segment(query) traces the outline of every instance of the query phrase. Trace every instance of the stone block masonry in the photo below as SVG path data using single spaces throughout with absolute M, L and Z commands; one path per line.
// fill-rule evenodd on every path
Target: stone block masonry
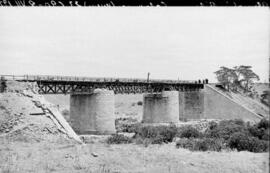
M 144 107 L 143 108 L 143 122 L 146 123 L 168 123 L 172 122 L 175 123 L 179 122 L 179 100 L 178 91 L 162 91 L 161 93 L 147 94 L 144 95 L 143 102 Z
M 114 99 L 114 92 L 112 91 L 101 89 L 97 89 L 90 93 L 74 93 L 70 95 L 70 117 L 71 125 L 75 131 L 79 134 L 111 134 L 116 132 L 115 127 L 114 104 L 115 100 Z

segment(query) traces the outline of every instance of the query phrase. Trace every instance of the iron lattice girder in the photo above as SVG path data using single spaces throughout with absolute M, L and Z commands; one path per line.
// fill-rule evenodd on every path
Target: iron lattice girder
M 94 89 L 98 88 L 102 88 L 112 90 L 117 94 L 120 93 L 135 93 L 156 92 L 160 92 L 164 90 L 171 91 L 169 90 L 184 91 L 191 91 L 203 89 L 203 84 L 183 83 L 149 83 L 127 82 L 96 82 L 76 81 L 37 81 L 38 86 L 39 88 L 39 92 L 42 94 L 68 94 L 74 92 L 90 92 Z

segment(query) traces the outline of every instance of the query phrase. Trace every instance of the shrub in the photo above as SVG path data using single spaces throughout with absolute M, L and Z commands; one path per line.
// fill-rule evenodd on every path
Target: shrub
M 210 150 L 215 151 L 219 151 L 224 148 L 228 147 L 232 149 L 237 149 L 239 152 L 244 150 L 252 152 L 265 152 L 269 150 L 268 144 L 270 134 L 269 121 L 264 119 L 255 125 L 251 126 L 243 121 L 238 119 L 239 120 L 224 120 L 219 122 L 218 124 L 214 122 L 210 122 L 208 129 L 203 133 L 205 134 L 200 134 L 194 127 L 188 126 L 179 130 L 177 136 L 182 138 L 176 142 L 176 146 L 179 147 L 187 148 L 191 150 L 200 151 L 205 151 Z
M 251 136 L 256 137 L 259 139 L 265 140 L 269 140 L 269 129 L 270 131 L 269 124 L 269 120 L 263 119 L 261 121 L 256 124 L 252 126 L 248 126 L 248 130 Z
M 143 138 L 154 138 L 156 137 L 158 133 L 157 131 L 157 127 L 151 126 L 147 126 L 141 125 L 143 126 L 138 126 L 138 129 L 137 127 L 135 134 L 136 132 L 136 136 L 139 136 Z
M 262 138 L 264 134 L 265 129 L 260 129 L 256 126 L 258 125 L 256 125 L 248 127 L 248 130 L 251 136 L 256 137 L 259 139 L 263 139 Z
M 137 105 L 141 105 L 139 106 L 143 105 L 143 102 L 141 101 L 139 101 L 138 100 Z
M 117 132 L 121 132 L 134 133 L 136 130 L 137 126 L 141 125 L 140 124 L 136 119 L 129 117 L 127 118 L 119 118 L 115 120 L 115 124 Z
M 232 120 L 229 120 L 229 123 L 233 123 L 240 126 L 245 126 L 245 122 L 241 119 L 236 119 Z
M 167 139 L 163 136 L 159 134 L 160 135 L 158 135 L 154 138 L 150 139 L 150 143 L 153 144 L 157 144 L 168 143 Z
M 177 136 L 183 138 L 198 138 L 202 136 L 202 133 L 201 133 L 195 128 L 191 126 L 185 126 L 183 127 L 178 129 Z
M 177 130 L 176 126 L 172 124 L 171 125 L 163 127 L 161 126 L 158 131 L 158 134 L 160 134 L 156 137 L 160 138 L 160 136 L 162 137 L 163 141 L 163 142 L 168 143 L 168 142 L 172 142 L 174 137 L 176 136 Z
M 108 144 L 121 144 L 125 143 L 123 144 L 131 143 L 132 141 L 132 139 L 128 137 L 121 134 L 114 134 L 108 138 L 107 141 Z
M 118 128 L 119 133 L 120 132 L 135 133 L 139 125 L 140 127 L 140 124 L 139 123 L 135 123 L 133 124 L 122 124 L 121 127 Z
M 136 131 L 136 137 L 141 137 L 139 138 L 146 139 L 146 138 L 150 139 L 151 143 L 154 144 L 160 144 L 164 142 L 165 143 L 172 142 L 172 141 L 176 134 L 177 129 L 175 125 L 172 124 L 168 126 L 163 125 L 161 126 L 137 126 Z
M 220 151 L 225 147 L 222 140 L 218 139 L 204 138 L 199 139 L 191 138 L 183 138 L 176 142 L 176 147 L 178 148 L 180 147 L 188 149 L 192 151 L 206 151 L 210 150 L 211 151 Z
M 259 130 L 261 128 L 267 129 L 270 128 L 270 124 L 269 120 L 268 120 L 264 118 L 262 119 L 261 119 L 257 126 L 258 126 Z
M 267 141 L 259 140 L 258 138 L 249 136 L 247 134 L 239 132 L 235 133 L 230 137 L 230 138 L 228 142 L 228 146 L 233 149 L 237 149 L 239 151 L 243 151 L 258 152 L 263 152 L 268 151 L 268 143 Z
M 138 144 L 142 144 L 146 147 L 147 147 L 152 143 L 151 139 L 147 138 L 144 139 L 140 137 L 136 138 L 135 139 L 135 143 Z
M 239 119 L 235 119 L 233 120 L 223 120 L 219 122 L 219 126 L 223 126 L 234 125 L 238 125 L 242 127 L 243 127 L 245 126 L 245 122 L 243 120 Z
M 205 138 L 201 139 L 198 139 L 200 140 L 196 141 L 194 148 L 194 150 L 205 151 L 209 150 L 212 151 L 220 151 L 224 148 L 225 148 L 223 144 L 223 141 L 219 139 Z
M 207 151 L 209 146 L 207 145 L 207 141 L 205 140 L 196 140 L 194 144 L 193 150 L 198 151 Z
M 269 141 L 270 139 L 270 129 L 266 129 L 265 131 L 264 129 L 264 133 L 262 137 L 262 140 Z
M 218 123 L 213 121 L 212 121 L 210 122 L 209 123 L 209 127 L 207 127 L 211 130 L 215 129 L 218 125 Z
M 193 150 L 194 146 L 194 139 L 182 138 L 176 142 L 176 147 L 178 148 L 182 147 L 180 148 L 185 148 L 191 150 Z
M 222 120 L 224 121 L 220 121 L 220 122 L 217 126 L 213 127 L 211 128 L 213 129 L 208 128 L 205 135 L 210 138 L 221 138 L 225 140 L 228 140 L 232 134 L 237 133 L 235 132 L 240 132 L 247 133 L 247 129 L 244 122 L 241 121 L 243 120 Z

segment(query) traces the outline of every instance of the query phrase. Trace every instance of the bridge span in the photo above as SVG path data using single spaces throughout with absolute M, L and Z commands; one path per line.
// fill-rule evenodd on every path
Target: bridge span
M 115 94 L 121 94 L 128 93 L 126 94 L 135 93 L 159 92 L 166 91 L 197 91 L 204 88 L 204 85 L 196 81 L 176 80 L 166 80 L 158 79 L 150 80 L 135 78 L 103 78 L 83 77 L 61 76 L 34 75 L 23 75 L 19 76 L 11 75 L 1 75 L 1 80 L 13 80 L 25 82 L 36 82 L 38 86 L 40 94 L 68 94 L 76 92 L 91 92 L 97 88 L 113 90 Z

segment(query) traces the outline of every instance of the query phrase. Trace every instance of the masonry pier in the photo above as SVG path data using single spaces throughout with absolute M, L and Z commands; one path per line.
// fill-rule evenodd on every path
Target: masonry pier
M 161 93 L 157 93 L 149 94 L 150 93 L 144 94 L 143 101 L 143 122 L 146 123 L 168 123 L 172 122 L 175 123 L 179 122 L 179 98 L 178 91 L 162 91 Z
M 116 132 L 115 127 L 114 104 L 115 100 L 113 91 L 102 89 L 96 89 L 90 93 L 72 93 L 70 96 L 70 115 L 71 125 L 75 132 L 79 134 L 112 134 Z

